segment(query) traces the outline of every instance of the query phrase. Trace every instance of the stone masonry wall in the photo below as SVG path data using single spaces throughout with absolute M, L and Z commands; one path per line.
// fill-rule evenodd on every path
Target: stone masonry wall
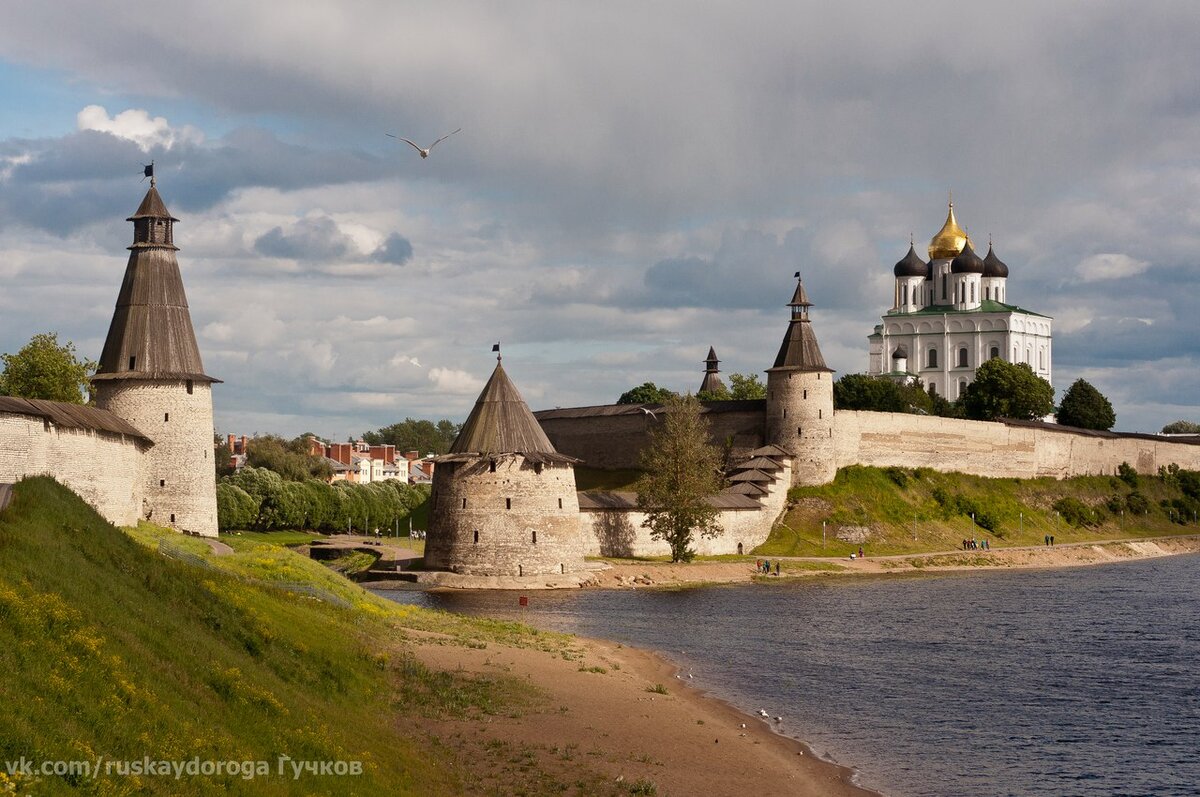
M 650 431 L 658 420 L 641 412 L 630 415 L 539 418 L 539 423 L 558 452 L 581 459 L 584 466 L 605 469 L 630 469 L 638 467 L 640 450 L 647 444 Z M 727 442 L 732 443 L 735 455 L 763 445 L 763 414 L 761 410 L 746 411 L 705 413 L 704 417 L 709 422 L 711 431 L 710 440 L 713 444 L 723 448 Z
M 1113 474 L 1120 463 L 1127 462 L 1143 474 L 1155 474 L 1160 466 L 1175 463 L 1184 469 L 1200 470 L 1200 446 L 1138 437 L 1098 437 L 1047 427 L 1032 427 L 914 415 L 855 411 L 837 411 L 834 421 L 836 467 L 851 465 L 921 467 L 993 477 L 1029 478 L 1040 477 L 1062 478 L 1094 474 Z
M 115 525 L 130 526 L 136 524 L 143 497 L 142 463 L 146 445 L 135 438 L 83 429 L 47 426 L 42 418 L 15 414 L 0 414 L 0 482 L 14 482 L 25 476 L 50 475 L 78 494 L 107 520 Z
M 122 380 L 97 382 L 97 405 L 125 419 L 156 442 L 146 455 L 144 469 L 145 517 L 157 524 L 204 536 L 217 536 L 211 385 L 205 382 L 188 383 L 182 380 Z
M 502 455 L 493 460 L 487 457 L 467 462 L 440 462 L 435 469 L 429 528 L 425 551 L 425 567 L 472 575 L 513 576 L 573 572 L 583 569 L 583 549 L 579 533 L 579 508 L 572 465 L 556 464 L 534 465 L 518 455 Z
M 791 466 L 785 459 L 783 470 L 775 481 L 768 486 L 768 495 L 764 496 L 760 510 L 725 510 L 718 515 L 724 532 L 715 538 L 699 537 L 693 541 L 693 547 L 699 555 L 749 554 L 767 539 L 774 524 L 784 513 L 787 503 L 787 493 L 792 481 Z M 647 515 L 635 510 L 588 510 L 580 510 L 579 523 L 585 555 L 623 557 L 670 555 L 670 547 L 665 541 L 651 539 L 649 529 L 641 526 Z

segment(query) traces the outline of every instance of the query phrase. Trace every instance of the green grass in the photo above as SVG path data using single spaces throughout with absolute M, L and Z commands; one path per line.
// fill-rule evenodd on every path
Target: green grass
M 367 593 L 327 568 L 280 546 L 231 536 L 232 554 L 214 557 L 205 542 L 146 525 L 126 533 L 112 527 L 69 491 L 46 477 L 18 483 L 12 504 L 0 517 L 0 684 L 0 758 L 46 760 L 192 759 L 256 760 L 363 761 L 363 774 L 352 779 L 312 775 L 296 780 L 282 777 L 112 778 L 93 781 L 48 776 L 35 783 L 0 781 L 0 792 L 128 794 L 206 794 L 221 790 L 265 795 L 324 793 L 448 794 L 462 792 L 459 765 L 412 735 L 407 716 L 512 710 L 528 697 L 529 687 L 505 681 L 429 671 L 405 652 L 404 638 L 412 631 L 436 631 L 446 643 L 482 647 L 494 641 L 543 648 L 568 657 L 576 653 L 570 637 L 536 632 L 514 623 L 482 621 L 402 606 Z
M 866 528 L 869 538 L 861 544 L 868 556 L 960 549 L 963 538 L 988 539 L 992 547 L 1042 545 L 1046 534 L 1054 535 L 1056 544 L 1199 533 L 1200 526 L 1174 524 L 1158 502 L 1181 497 L 1179 489 L 1155 477 L 1141 476 L 1138 489 L 1152 507 L 1148 515 L 1114 514 L 1103 507 L 1114 495 L 1124 500 L 1132 489 L 1116 477 L 1094 476 L 1066 479 L 995 479 L 920 469 L 852 467 L 840 469 L 831 485 L 794 488 L 788 493 L 792 505 L 765 543 L 752 552 L 761 556 L 818 556 L 843 557 L 857 551 L 861 543 L 838 540 L 838 532 L 849 527 Z M 1094 527 L 1074 528 L 1057 516 L 1052 504 L 1063 497 L 1072 497 L 1091 507 L 1100 507 L 1103 523 Z M 973 523 L 969 515 L 962 514 L 954 504 L 968 504 L 995 519 L 994 533 Z M 822 521 L 827 523 L 823 545 Z
M 624 469 L 608 470 L 583 466 L 576 466 L 575 471 L 576 486 L 578 491 L 631 491 L 643 471 L 636 469 Z
M 268 532 L 246 531 L 239 531 L 222 533 L 220 538 L 230 537 L 288 547 L 295 547 L 309 544 L 316 540 L 326 539 L 327 535 L 314 532 L 298 530 L 282 530 Z

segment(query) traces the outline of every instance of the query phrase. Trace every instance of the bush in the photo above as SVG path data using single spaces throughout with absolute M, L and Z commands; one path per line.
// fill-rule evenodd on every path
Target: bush
M 1075 527 L 1098 526 L 1102 521 L 1102 516 L 1097 510 L 1072 497 L 1063 497 L 1054 502 L 1053 507 L 1068 524 Z
M 907 472 L 903 468 L 895 467 L 889 467 L 884 470 L 886 476 L 895 484 L 902 489 L 907 486 L 909 477 Z
M 1127 462 L 1122 462 L 1118 467 L 1118 478 L 1135 490 L 1139 487 L 1139 479 L 1137 471 Z
M 1139 492 L 1135 491 L 1130 493 L 1126 496 L 1125 503 L 1126 510 L 1133 515 L 1143 515 L 1148 514 L 1151 510 L 1152 506 L 1149 500 Z

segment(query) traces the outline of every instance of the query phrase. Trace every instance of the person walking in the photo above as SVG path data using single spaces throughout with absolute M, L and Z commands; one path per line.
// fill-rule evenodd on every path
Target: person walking
M 776 560 L 775 567 L 775 575 L 778 577 L 780 574 L 780 560 Z
M 1051 538 L 1049 534 L 1044 535 L 1044 542 L 1047 547 L 1051 544 Z

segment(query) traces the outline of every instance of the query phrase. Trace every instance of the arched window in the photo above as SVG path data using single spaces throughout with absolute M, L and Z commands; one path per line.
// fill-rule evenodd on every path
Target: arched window
M 1000 356 L 999 348 L 995 346 L 990 347 L 989 357 L 993 359 Z
M 961 398 L 964 394 L 966 390 L 967 384 L 966 379 L 960 379 L 958 383 L 958 397 Z
M 958 367 L 963 368 L 968 367 L 968 349 L 964 346 L 959 349 L 958 356 Z
M 1045 357 L 1046 353 L 1044 348 L 1039 350 L 1039 370 L 1045 370 L 1046 368 Z
M 904 284 L 901 291 L 902 297 L 901 303 L 904 305 L 908 305 L 908 294 L 909 288 L 907 284 Z
M 938 367 L 938 357 L 936 348 L 929 348 L 927 356 L 927 367 L 932 368 Z
M 944 301 L 948 297 L 948 276 L 943 272 L 942 279 L 942 296 Z
M 971 301 L 973 304 L 976 300 L 976 286 L 972 281 L 970 288 Z

